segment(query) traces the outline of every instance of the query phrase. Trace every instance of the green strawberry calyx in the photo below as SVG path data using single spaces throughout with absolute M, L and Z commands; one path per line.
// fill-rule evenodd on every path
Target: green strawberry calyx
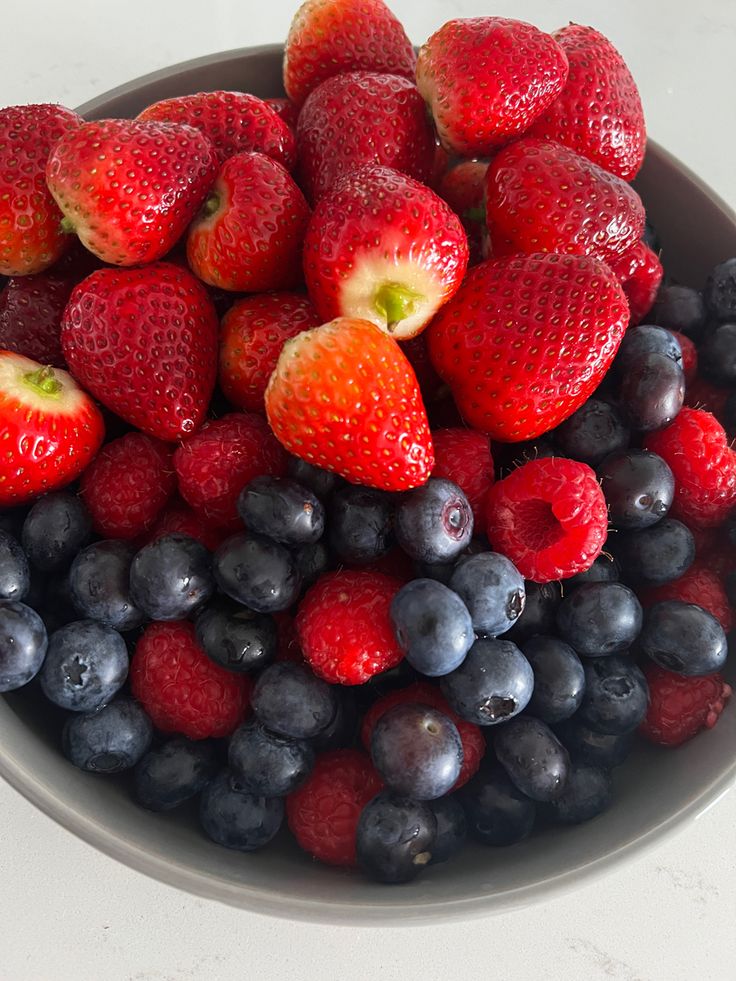
M 63 216 L 60 222 L 60 226 L 63 233 L 68 234 L 74 234 L 76 230 L 74 225 L 70 218 L 66 216 Z
M 381 317 L 385 317 L 388 331 L 392 332 L 401 321 L 415 312 L 417 302 L 425 298 L 402 284 L 387 282 L 379 287 L 374 296 L 374 306 L 377 312 Z
M 40 395 L 48 397 L 57 398 L 62 391 L 63 387 L 62 383 L 55 377 L 54 369 L 50 366 L 44 366 L 34 371 L 23 374 L 23 380 L 24 384 Z

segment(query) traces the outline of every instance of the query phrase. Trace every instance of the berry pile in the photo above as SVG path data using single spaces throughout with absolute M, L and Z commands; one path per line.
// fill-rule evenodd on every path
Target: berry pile
M 164 812 L 198 797 L 201 828 L 215 843 L 245 852 L 265 846 L 285 824 L 303 850 L 328 865 L 356 866 L 380 882 L 401 883 L 454 856 L 467 838 L 505 847 L 552 823 L 575 824 L 598 816 L 612 799 L 611 771 L 626 761 L 638 737 L 675 747 L 716 724 L 732 691 L 723 677 L 736 588 L 736 257 L 716 265 L 702 290 L 665 279 L 657 237 L 630 182 L 642 164 L 647 135 L 636 84 L 613 44 L 591 28 L 571 25 L 551 35 L 519 21 L 489 16 L 448 22 L 415 54 L 404 30 L 381 0 L 307 0 L 294 17 L 284 56 L 285 99 L 232 92 L 197 93 L 149 105 L 137 118 L 87 122 L 57 105 L 0 110 L 0 389 L 0 693 L 22 688 L 65 713 L 59 744 L 67 761 L 95 774 L 127 772 L 130 792 L 143 807 Z

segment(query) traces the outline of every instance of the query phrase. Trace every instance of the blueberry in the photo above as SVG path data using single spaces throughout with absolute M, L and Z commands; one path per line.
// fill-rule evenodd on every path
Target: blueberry
M 284 805 L 281 798 L 268 798 L 252 795 L 236 789 L 228 771 L 221 771 L 206 786 L 200 799 L 200 822 L 205 833 L 218 844 L 231 849 L 246 852 L 254 851 L 266 845 L 278 833 L 284 818 Z
M 436 563 L 451 561 L 465 549 L 471 540 L 473 531 L 473 514 L 465 494 L 457 485 L 443 478 L 430 478 L 425 485 L 405 494 L 396 508 L 395 519 L 395 529 L 397 540 L 405 552 L 417 561 Z
M 75 766 L 88 771 L 109 774 L 131 768 L 142 758 L 151 744 L 153 729 L 151 721 L 139 703 L 128 697 L 120 697 L 94 712 L 71 714 L 67 719 L 62 734 L 62 747 L 64 754 Z
M 435 817 L 437 824 L 437 830 L 432 850 L 431 865 L 439 864 L 448 860 L 456 855 L 462 848 L 467 838 L 467 820 L 464 808 L 458 796 L 452 795 L 428 801 L 428 805 Z
M 325 498 L 330 494 L 336 485 L 338 478 L 334 473 L 324 470 L 296 457 L 289 457 L 287 468 L 288 475 L 299 483 L 309 488 L 320 498 Z
M 560 796 L 566 781 L 570 762 L 568 752 L 547 724 L 529 715 L 522 715 L 511 720 L 494 731 L 493 746 L 497 758 L 514 784 L 527 796 L 536 801 L 548 801 Z
M 329 542 L 332 549 L 339 558 L 352 563 L 367 563 L 390 551 L 393 540 L 392 524 L 393 512 L 392 498 L 387 493 L 370 488 L 346 485 L 335 492 L 331 501 L 329 524 Z
M 295 551 L 295 565 L 302 584 L 302 588 L 305 589 L 312 585 L 326 572 L 331 568 L 332 560 L 330 553 L 323 540 L 315 543 L 302 546 Z
M 580 708 L 574 718 L 603 733 L 619 734 L 634 730 L 642 721 L 647 711 L 648 699 L 648 687 L 642 671 L 626 656 L 615 654 L 609 656 L 588 661 L 585 666 L 585 692 Z
M 621 382 L 619 391 L 622 409 L 631 428 L 637 432 L 651 432 L 670 424 L 683 406 L 685 393 L 685 377 L 682 368 L 666 355 L 652 353 L 643 356 L 628 369 Z
M 484 766 L 458 793 L 465 809 L 469 833 L 481 843 L 492 846 L 508 846 L 529 837 L 535 822 L 537 805 L 514 785 L 503 768 L 497 764 L 493 766 Z
M 323 505 L 311 489 L 291 479 L 268 476 L 259 476 L 254 479 L 241 491 L 238 501 L 238 513 L 249 530 L 285 544 L 295 546 L 313 544 L 321 538 L 325 525 L 325 514 Z
M 631 327 L 626 331 L 611 368 L 618 376 L 623 377 L 645 356 L 654 353 L 669 357 L 679 368 L 683 366 L 682 349 L 680 343 L 672 332 L 661 326 L 649 324 L 645 324 Z
M 566 720 L 555 728 L 556 733 L 569 752 L 573 761 L 579 761 L 607 769 L 613 768 L 623 764 L 630 754 L 636 741 L 636 730 L 617 734 L 599 732 L 591 728 L 581 721 L 575 718 Z
M 596 469 L 609 510 L 610 520 L 615 527 L 628 530 L 641 530 L 659 522 L 668 513 L 674 498 L 675 482 L 671 469 L 661 457 L 648 450 L 632 449 L 611 454 Z
M 731 258 L 714 267 L 708 277 L 704 291 L 705 302 L 709 312 L 716 320 L 721 322 L 736 319 L 736 258 Z
M 92 528 L 91 517 L 81 498 L 68 492 L 61 491 L 48 494 L 37 501 L 30 510 L 23 525 L 22 544 L 29 561 L 34 567 L 42 571 L 53 571 L 65 567 L 89 539 Z
M 313 768 L 315 757 L 314 748 L 304 740 L 292 739 L 270 731 L 257 721 L 251 721 L 239 727 L 233 734 L 230 740 L 228 758 L 231 774 L 231 784 L 234 789 L 257 796 L 280 797 L 287 795 L 304 783 Z
M 699 606 L 677 600 L 669 600 L 654 604 L 646 613 L 640 643 L 642 651 L 656 663 L 665 669 L 687 676 L 699 676 L 714 673 L 722 668 L 728 653 L 728 645 L 726 635 L 719 621 L 709 612 Z
M 52 576 L 39 573 L 32 574 L 32 588 L 38 577 L 43 577 L 44 581 L 36 608 L 44 621 L 48 634 L 79 618 L 71 591 L 68 570 Z M 29 602 L 28 596 L 25 602 Z
M 497 636 L 509 630 L 522 614 L 525 606 L 525 588 L 523 578 L 511 561 L 503 555 L 492 551 L 461 558 L 450 581 L 450 588 L 460 596 L 468 608 L 475 629 L 491 636 Z
M 643 614 L 641 604 L 631 589 L 620 583 L 599 583 L 582 584 L 562 601 L 557 613 L 557 625 L 560 636 L 580 654 L 590 657 L 602 656 L 626 650 L 631 646 L 641 630 Z
M 330 685 L 314 676 L 308 668 L 289 662 L 279 662 L 269 666 L 260 674 L 252 694 L 251 703 L 256 717 L 268 728 L 280 734 L 300 739 L 313 737 L 330 724 L 334 717 L 337 706 L 337 698 Z
M 722 324 L 711 333 L 701 347 L 699 353 L 699 367 L 704 374 L 717 384 L 733 387 L 736 383 L 736 316 L 735 321 Z
M 0 531 L 0 600 L 22 601 L 30 589 L 30 572 L 26 555 L 17 540 L 8 532 Z
M 561 796 L 547 805 L 547 813 L 554 821 L 564 824 L 577 824 L 592 819 L 604 811 L 609 806 L 612 794 L 611 774 L 603 768 L 582 762 L 572 762 L 567 782 Z
M 408 661 L 420 673 L 433 677 L 447 674 L 459 666 L 475 640 L 471 618 L 466 606 L 457 594 L 440 583 L 430 579 L 416 579 L 406 584 L 396 595 L 391 603 L 390 614 L 395 634 L 406 655 Z
M 107 540 L 94 543 L 81 550 L 72 563 L 69 573 L 69 583 L 74 605 L 83 616 L 123 631 L 134 629 L 143 623 L 144 615 L 134 604 L 130 595 L 130 569 L 135 553 L 132 547 L 126 542 L 115 540 Z
M 223 668 L 238 673 L 247 673 L 258 669 L 270 663 L 275 657 L 278 647 L 278 633 L 275 621 L 269 616 L 254 612 L 226 599 L 218 599 L 200 611 L 195 622 L 197 640 L 209 657 Z
M 591 397 L 572 415 L 556 429 L 552 435 L 565 456 L 594 466 L 609 453 L 628 446 L 630 433 L 628 428 L 617 409 L 609 403 Z
M 479 639 L 474 643 L 461 666 L 441 680 L 441 689 L 452 709 L 464 719 L 479 725 L 495 725 L 508 720 L 523 710 L 530 700 L 534 682 L 533 673 L 529 663 L 516 645 L 510 641 Z
M 556 582 L 542 583 L 536 583 L 532 581 L 525 581 L 525 604 L 521 614 L 508 632 L 504 633 L 504 638 L 519 644 L 525 640 L 537 634 L 545 634 L 552 631 L 555 623 L 556 611 L 562 596 L 560 584 Z
M 69 624 L 50 634 L 47 654 L 40 672 L 41 689 L 48 700 L 65 709 L 77 712 L 91 712 L 109 702 L 122 686 L 127 678 L 129 663 L 127 647 L 121 635 L 112 628 L 92 620 L 81 620 Z
M 383 792 L 372 799 L 363 810 L 359 819 L 356 836 L 356 847 L 358 864 L 369 877 L 383 883 L 400 883 L 412 880 L 432 858 L 432 851 L 437 832 L 437 821 L 430 807 L 425 803 Z
M 298 598 L 301 587 L 301 581 L 294 558 L 284 546 L 262 536 L 240 533 L 224 541 L 215 553 L 213 566 L 215 579 L 219 588 L 231 598 L 258 612 L 269 613 L 288 609 Z
M 640 531 L 623 532 L 609 537 L 607 546 L 612 551 L 620 566 L 623 579 L 635 586 L 661 585 L 679 578 L 691 565 L 695 556 L 695 545 L 693 535 L 685 525 L 675 519 L 666 518 L 656 524 Z
M 582 700 L 585 686 L 585 678 L 583 666 L 576 652 L 565 642 L 553 636 L 538 635 L 530 638 L 521 644 L 521 649 L 531 666 L 534 677 L 534 687 L 528 710 L 534 716 L 549 724 L 556 723 L 568 718 L 576 712 Z
M 696 289 L 676 284 L 662 284 L 652 309 L 649 315 L 653 322 L 670 330 L 675 330 L 697 341 L 700 337 L 706 324 L 706 308 L 702 294 Z
M 213 743 L 205 740 L 194 741 L 181 737 L 168 740 L 161 746 L 148 752 L 136 765 L 134 773 L 134 797 L 141 805 L 153 811 L 169 811 L 200 793 L 218 770 L 217 754 Z
M 414 562 L 415 577 L 419 579 L 431 579 L 448 586 L 455 568 L 455 562 L 443 563 L 430 563 Z
M 725 402 L 721 419 L 725 430 L 730 440 L 736 439 L 736 391 L 732 391 Z
M 359 719 L 359 713 L 358 704 L 355 692 L 351 689 L 344 686 L 334 686 L 333 691 L 337 704 L 335 714 L 331 722 L 315 736 L 310 739 L 310 744 L 316 752 L 349 747 L 355 740 Z
M 620 569 L 617 561 L 610 554 L 600 554 L 588 569 L 563 581 L 566 595 L 582 584 L 595 582 L 618 582 L 620 575 Z
M 47 632 L 42 619 L 31 607 L 17 601 L 5 600 L 0 603 L 0 692 L 6 692 L 22 687 L 35 677 L 42 665 L 47 649 Z
M 210 553 L 200 542 L 186 534 L 174 533 L 162 536 L 144 547 L 133 558 L 130 573 L 130 597 L 135 605 L 147 616 L 156 621 L 170 621 L 184 618 L 208 601 L 214 590 Z

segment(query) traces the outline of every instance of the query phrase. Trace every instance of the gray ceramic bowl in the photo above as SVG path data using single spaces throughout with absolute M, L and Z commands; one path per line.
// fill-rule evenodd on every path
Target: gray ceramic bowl
M 641 746 L 633 760 L 615 774 L 615 802 L 608 812 L 584 826 L 550 831 L 504 851 L 469 846 L 458 861 L 430 870 L 414 883 L 395 888 L 368 883 L 359 876 L 320 866 L 298 850 L 287 836 L 258 854 L 244 855 L 216 847 L 199 831 L 191 813 L 174 816 L 152 815 L 131 802 L 125 780 L 90 776 L 74 768 L 59 754 L 59 721 L 21 691 L 0 700 L 0 773 L 21 793 L 59 823 L 94 846 L 134 868 L 190 892 L 268 914 L 321 922 L 395 925 L 466 917 L 527 905 L 632 859 L 720 799 L 736 778 L 736 707 L 731 706 L 716 728 L 675 752 Z M 698 286 L 711 265 L 736 254 L 736 216 L 697 178 L 661 148 L 651 144 L 637 186 L 662 237 L 668 270 L 683 281 Z M 247 90 L 263 97 L 281 95 L 281 47 L 273 46 L 222 53 L 177 65 L 122 86 L 80 108 L 89 118 L 132 115 L 159 98 L 215 88 Z M 736 664 L 729 667 L 733 683 Z

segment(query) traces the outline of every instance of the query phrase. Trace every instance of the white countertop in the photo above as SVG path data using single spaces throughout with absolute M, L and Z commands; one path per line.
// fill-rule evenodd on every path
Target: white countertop
M 464 924 L 379 931 L 294 924 L 237 911 L 183 894 L 127 869 L 69 835 L 0 781 L 0 981 L 228 981 L 232 979 L 311 981 L 415 981 L 487 979 L 491 981 L 727 981 L 736 971 L 736 793 L 730 793 L 679 835 L 595 883 L 531 909 Z M 571 20 L 594 25 L 613 40 L 625 56 L 641 87 L 650 134 L 697 172 L 736 208 L 736 69 L 736 5 L 733 0 L 669 1 L 522 0 L 492 4 L 469 0 L 392 0 L 390 4 L 415 42 L 421 42 L 447 18 L 491 13 L 522 18 L 550 30 Z M 58 101 L 74 106 L 126 80 L 183 59 L 228 48 L 283 40 L 297 0 L 207 0 L 126 0 L 125 5 L 88 0 L 37 0 L 31 5 L 5 0 L 0 65 L 0 104 Z

